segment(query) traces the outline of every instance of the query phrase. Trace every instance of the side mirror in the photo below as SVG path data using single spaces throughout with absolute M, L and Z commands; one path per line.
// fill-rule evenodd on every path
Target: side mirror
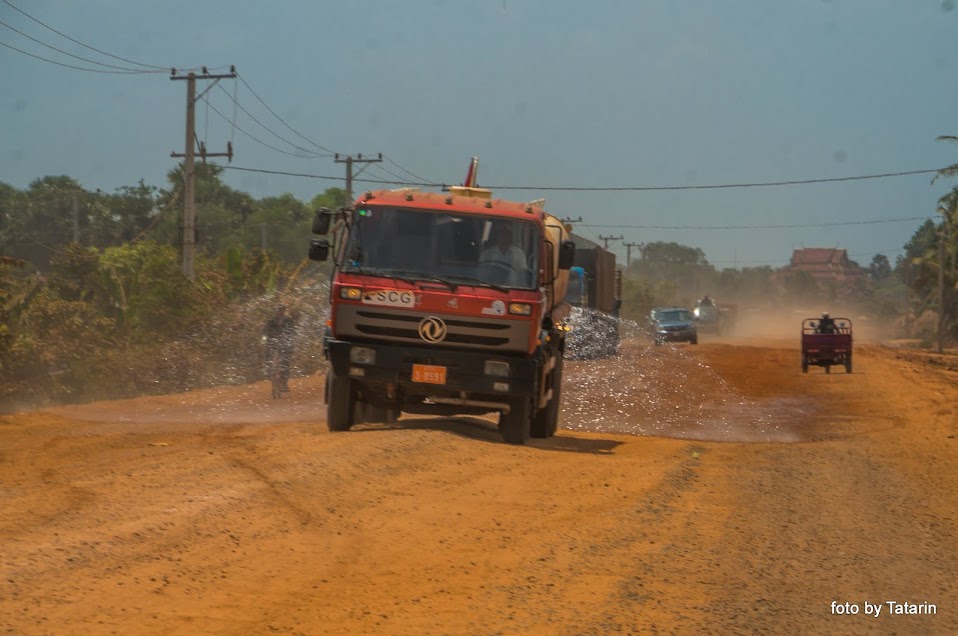
M 321 208 L 316 210 L 312 225 L 312 233 L 319 235 L 323 235 L 328 233 L 332 217 L 334 213 L 330 210 L 326 208 Z
M 328 240 L 324 239 L 312 239 L 310 243 L 308 254 L 309 259 L 315 261 L 327 261 L 330 246 Z
M 575 242 L 568 240 L 562 242 L 559 247 L 558 266 L 559 270 L 568 270 L 573 266 L 575 254 Z

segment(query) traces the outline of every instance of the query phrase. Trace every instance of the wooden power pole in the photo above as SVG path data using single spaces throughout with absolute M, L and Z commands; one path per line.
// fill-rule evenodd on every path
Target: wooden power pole
M 217 80 L 208 86 L 200 97 L 208 91 L 221 79 L 236 78 L 235 66 L 230 68 L 230 74 L 209 74 L 204 66 L 201 75 L 191 72 L 186 75 L 178 75 L 174 68 L 171 74 L 170 80 L 187 80 L 187 88 L 186 137 L 184 153 L 171 152 L 171 157 L 184 159 L 183 177 L 184 181 L 183 195 L 184 200 L 182 265 L 182 273 L 190 280 L 195 280 L 196 226 L 195 189 L 195 159 L 197 155 L 195 129 L 196 79 Z M 228 141 L 226 153 L 208 153 L 204 144 L 200 144 L 199 155 L 204 161 L 209 157 L 227 157 L 231 162 L 232 156 L 232 145 Z
M 346 163 L 346 180 L 345 184 L 346 198 L 347 205 L 353 204 L 353 179 L 360 174 L 367 168 L 370 163 L 382 162 L 382 152 L 375 158 L 363 158 L 363 154 L 357 154 L 354 158 L 351 154 L 343 157 L 336 153 L 333 160 L 337 163 Z M 362 163 L 367 164 L 355 174 L 353 172 L 353 163 Z
M 938 245 L 938 276 L 937 281 L 938 303 L 937 344 L 937 352 L 940 354 L 944 352 L 944 331 L 946 322 L 945 317 L 945 291 L 944 279 L 945 257 L 945 248 L 946 228 L 947 220 L 944 220 L 939 230 Z
M 604 249 L 608 250 L 608 244 L 610 240 L 624 240 L 624 236 L 601 236 L 601 235 L 597 237 L 604 242 Z
M 637 247 L 641 250 L 644 244 L 640 243 L 632 242 L 624 243 L 627 250 L 626 267 L 626 271 L 628 271 L 631 265 L 631 247 Z

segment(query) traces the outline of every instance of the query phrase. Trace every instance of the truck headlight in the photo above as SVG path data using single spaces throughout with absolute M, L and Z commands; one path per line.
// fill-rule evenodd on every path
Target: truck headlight
M 376 353 L 373 349 L 362 347 L 352 347 L 350 350 L 350 362 L 358 364 L 364 364 L 371 365 L 375 363 Z
M 359 300 L 362 294 L 361 289 L 357 288 L 349 287 L 341 288 L 340 293 L 341 298 L 345 299 L 354 300 Z
M 503 377 L 508 377 L 510 372 L 510 366 L 508 362 L 493 360 L 486 360 L 484 366 L 484 375 Z
M 526 316 L 531 314 L 532 308 L 531 304 L 525 303 L 510 303 L 508 309 L 508 313 L 515 315 L 521 315 Z

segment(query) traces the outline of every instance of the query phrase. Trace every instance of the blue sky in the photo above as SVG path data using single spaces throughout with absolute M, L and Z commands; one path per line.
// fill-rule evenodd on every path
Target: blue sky
M 934 140 L 939 135 L 958 135 L 958 50 L 954 45 L 958 16 L 953 0 L 656 0 L 363 0 L 328 2 L 313 0 L 167 2 L 8 0 L 31 16 L 82 43 L 133 61 L 158 66 L 236 66 L 239 74 L 282 120 L 275 118 L 245 86 L 226 79 L 208 93 L 212 106 L 232 120 L 232 96 L 272 132 L 311 150 L 311 142 L 341 153 L 383 154 L 393 161 L 373 165 L 362 177 L 394 179 L 382 169 L 408 177 L 397 165 L 431 182 L 461 182 L 471 155 L 480 156 L 479 183 L 491 186 L 658 187 L 820 179 L 938 168 L 958 161 L 958 145 Z M 916 175 L 886 179 L 743 189 L 624 192 L 503 191 L 503 198 L 547 198 L 547 209 L 560 217 L 582 217 L 578 230 L 587 237 L 622 235 L 629 242 L 673 241 L 702 249 L 717 267 L 785 264 L 796 247 L 840 247 L 865 266 L 877 252 L 894 259 L 922 221 L 847 224 L 934 215 L 937 199 L 958 183 Z M 184 151 L 185 81 L 171 82 L 167 73 L 132 75 L 91 73 L 57 66 L 0 46 L 1 180 L 21 188 L 42 175 L 69 174 L 88 189 L 110 190 L 139 181 L 165 186 L 171 151 Z M 197 111 L 197 131 L 212 152 L 234 139 L 234 166 L 338 177 L 345 171 L 329 157 L 297 158 L 256 143 L 201 103 Z M 342 182 L 229 171 L 224 178 L 232 186 L 260 197 L 290 192 L 303 200 Z M 0 0 L 0 21 L 67 53 L 126 68 L 132 65 L 93 52 L 39 25 Z M 58 62 L 104 69 L 41 46 L 0 24 L 0 42 Z M 238 111 L 236 126 L 274 147 L 299 152 Z M 687 228 L 847 223 L 843 225 L 771 229 L 656 229 L 618 226 L 677 226 Z

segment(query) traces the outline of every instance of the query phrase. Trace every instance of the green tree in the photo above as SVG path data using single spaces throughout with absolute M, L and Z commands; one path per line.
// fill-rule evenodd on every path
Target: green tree
M 301 261 L 306 255 L 312 217 L 311 208 L 298 200 L 289 193 L 280 196 L 263 199 L 257 202 L 255 209 L 245 227 L 243 245 L 247 247 L 258 247 L 277 253 L 284 262 L 293 263 Z
M 321 208 L 337 209 L 352 204 L 347 199 L 345 189 L 333 187 L 327 189 L 322 193 L 315 196 L 309 203 L 309 209 L 314 210 Z
M 121 334 L 141 340 L 152 338 L 157 335 L 166 336 L 181 334 L 202 319 L 209 308 L 223 304 L 226 296 L 224 279 L 212 273 L 211 263 L 205 260 L 197 264 L 201 273 L 196 283 L 191 283 L 180 274 L 180 260 L 177 251 L 171 246 L 145 241 L 137 244 L 112 247 L 104 250 L 100 259 L 100 273 L 113 317 Z
M 905 253 L 898 260 L 896 270 L 911 293 L 914 315 L 919 315 L 926 310 L 934 307 L 936 303 L 937 271 L 936 265 L 937 257 L 938 226 L 930 219 L 923 223 L 904 247 Z
M 885 279 L 892 275 L 892 269 L 888 258 L 883 254 L 877 254 L 873 256 L 869 269 L 869 273 L 872 280 L 880 281 Z
M 110 230 L 108 244 L 113 245 L 142 239 L 152 227 L 159 213 L 157 205 L 158 191 L 157 186 L 149 186 L 141 179 L 136 186 L 121 186 L 113 195 L 99 194 L 95 201 L 108 211 L 107 220 Z
M 634 262 L 633 271 L 639 276 L 657 284 L 665 282 L 675 286 L 676 294 L 669 302 L 689 305 L 699 296 L 710 291 L 716 284 L 717 274 L 713 266 L 709 264 L 702 250 L 672 242 L 654 242 L 644 245 L 639 260 Z

